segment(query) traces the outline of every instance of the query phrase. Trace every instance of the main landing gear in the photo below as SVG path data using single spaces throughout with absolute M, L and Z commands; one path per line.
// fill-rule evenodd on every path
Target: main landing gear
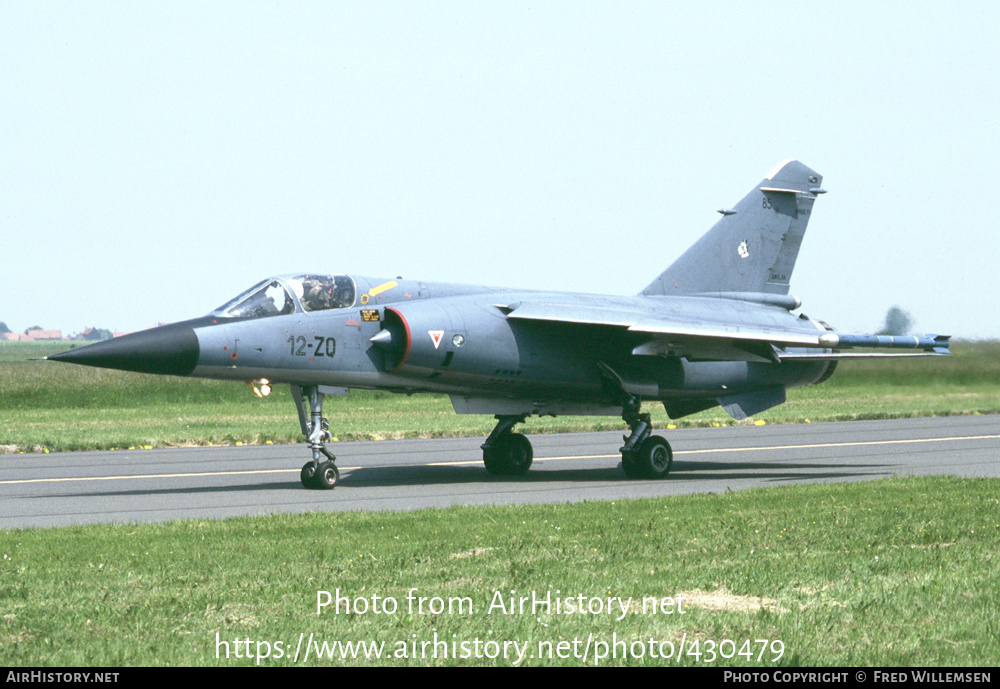
M 489 474 L 501 476 L 519 476 L 525 474 L 529 469 L 533 459 L 533 452 L 530 442 L 524 435 L 511 432 L 513 425 L 526 421 L 527 413 L 516 416 L 495 416 L 498 423 L 485 442 L 481 447 L 483 451 L 483 461 Z
M 651 434 L 650 414 L 640 413 L 640 397 L 629 395 L 623 405 L 622 419 L 630 426 L 630 434 L 623 437 L 624 445 L 620 448 L 623 470 L 628 477 L 636 479 L 662 479 L 670 472 L 673 460 L 671 447 L 664 437 Z M 529 470 L 533 457 L 531 444 L 524 435 L 510 432 L 514 425 L 526 421 L 527 414 L 513 416 L 496 415 L 498 423 L 482 447 L 484 464 L 490 474 L 500 476 L 521 476 Z
M 657 479 L 664 478 L 669 472 L 672 466 L 672 451 L 668 442 L 660 436 L 651 435 L 650 414 L 640 413 L 640 399 L 636 396 L 630 396 L 623 406 L 622 418 L 629 425 L 631 432 L 629 436 L 623 436 L 624 444 L 620 449 L 623 469 L 626 475 L 631 478 L 644 478 Z
M 316 386 L 304 387 L 292 385 L 292 391 L 299 414 L 302 430 L 312 451 L 313 460 L 302 467 L 300 476 L 303 486 L 309 489 L 333 489 L 339 480 L 339 471 L 335 464 L 336 458 L 323 444 L 332 438 L 327 420 L 321 416 L 324 395 Z M 307 413 L 306 403 L 309 409 Z

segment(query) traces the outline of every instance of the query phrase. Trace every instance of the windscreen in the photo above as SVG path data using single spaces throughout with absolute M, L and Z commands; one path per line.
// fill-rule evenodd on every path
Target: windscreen
M 287 289 L 277 280 L 265 280 L 225 304 L 214 312 L 223 316 L 234 318 L 258 318 L 289 314 L 295 312 L 295 301 Z

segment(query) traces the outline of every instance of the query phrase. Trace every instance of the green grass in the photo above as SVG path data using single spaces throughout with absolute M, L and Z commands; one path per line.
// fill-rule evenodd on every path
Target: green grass
M 780 488 L 646 500 L 506 507 L 459 507 L 403 513 L 328 513 L 177 522 L 157 525 L 108 525 L 0 532 L 0 666 L 249 665 L 257 660 L 235 659 L 236 641 L 282 643 L 291 657 L 300 634 L 324 641 L 383 641 L 390 650 L 433 639 L 516 641 L 536 649 L 542 641 L 585 640 L 670 643 L 703 653 L 681 657 L 681 664 L 705 663 L 710 641 L 766 639 L 768 650 L 761 661 L 737 656 L 723 663 L 730 666 L 771 665 L 778 640 L 784 646 L 778 665 L 831 666 L 993 666 L 1000 655 L 1000 590 L 995 583 L 1000 560 L 1000 480 L 936 477 Z M 486 614 L 496 590 L 506 597 L 512 589 L 518 596 L 559 590 L 562 597 L 684 597 L 683 614 L 643 614 L 638 603 L 626 616 L 545 613 Z M 316 612 L 317 591 L 337 590 L 351 599 L 393 598 L 399 605 L 394 614 Z M 410 614 L 405 600 L 412 587 L 424 598 L 470 598 L 473 606 L 462 614 Z M 420 658 L 373 661 L 336 659 L 335 665 L 512 665 L 513 660 Z M 663 665 L 664 661 L 647 657 L 600 661 L 609 665 Z M 583 665 L 578 657 L 526 660 L 529 665 Z M 216 659 L 216 634 L 229 644 L 231 657 Z M 290 665 L 287 658 L 261 660 L 262 665 Z
M 0 344 L 0 452 L 35 452 L 244 443 L 248 444 L 300 442 L 301 436 L 291 395 L 286 387 L 279 387 L 265 400 L 254 398 L 246 386 L 236 383 L 128 373 L 26 359 L 62 351 L 66 343 L 40 344 Z M 822 385 L 790 390 L 787 403 L 757 416 L 756 420 L 772 423 L 941 415 L 1000 413 L 1000 342 L 955 342 L 952 357 L 841 362 L 834 376 Z M 486 435 L 494 424 L 492 417 L 455 415 L 446 395 L 406 396 L 374 392 L 353 392 L 345 397 L 328 396 L 324 412 L 339 440 Z M 522 428 L 527 432 L 555 432 L 622 429 L 625 424 L 616 417 L 531 418 Z M 672 423 L 658 403 L 645 406 L 657 427 L 730 424 L 734 423 L 719 407 Z

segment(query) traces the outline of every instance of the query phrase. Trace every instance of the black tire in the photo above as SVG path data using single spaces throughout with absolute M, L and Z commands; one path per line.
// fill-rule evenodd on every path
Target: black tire
M 622 453 L 622 468 L 627 477 L 634 479 L 639 479 L 644 478 L 644 474 L 638 460 L 638 451 L 634 450 Z
M 530 468 L 533 458 L 533 451 L 529 440 L 523 434 L 505 433 L 496 439 L 491 447 L 483 452 L 484 464 L 489 474 L 500 476 L 517 476 L 524 475 Z
M 666 477 L 671 469 L 673 460 L 671 447 L 665 439 L 659 436 L 651 435 L 640 446 L 637 453 L 637 464 L 641 472 L 646 478 L 659 479 Z
M 502 475 L 502 471 L 501 460 L 496 447 L 491 447 L 491 448 L 483 450 L 483 459 L 484 465 L 488 473 L 492 475 Z
M 300 474 L 300 478 L 303 486 L 308 489 L 315 489 L 319 486 L 316 485 L 316 478 L 314 474 L 314 466 L 312 462 L 307 462 L 302 468 Z
M 318 470 L 314 472 L 314 466 L 312 462 L 306 463 L 302 468 L 300 475 L 301 481 L 304 487 L 308 489 L 319 490 L 326 490 L 334 488 L 339 480 L 339 471 L 335 465 L 331 462 L 327 461 L 320 464 Z
M 325 490 L 333 489 L 339 480 L 339 470 L 333 463 L 328 461 L 321 464 L 317 473 L 313 478 L 314 487 L 318 489 Z

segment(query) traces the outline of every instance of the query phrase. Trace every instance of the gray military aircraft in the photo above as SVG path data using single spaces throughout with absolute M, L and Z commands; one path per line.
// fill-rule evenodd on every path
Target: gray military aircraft
M 948 336 L 898 337 L 839 334 L 823 322 L 792 313 L 801 303 L 789 294 L 789 281 L 822 178 L 807 166 L 791 159 L 778 165 L 710 230 L 635 297 L 534 291 L 314 273 L 273 277 L 260 282 L 203 317 L 136 333 L 47 357 L 59 361 L 140 372 L 248 381 L 262 395 L 274 384 L 290 384 L 312 459 L 302 467 L 301 481 L 308 488 L 334 488 L 339 478 L 334 456 L 324 445 L 332 437 L 322 413 L 324 396 L 360 389 L 449 394 L 457 413 L 494 415 L 498 423 L 482 446 L 484 465 L 491 475 L 521 475 L 529 469 L 533 455 L 529 440 L 511 429 L 532 415 L 620 415 L 631 431 L 620 450 L 624 473 L 631 478 L 664 478 L 672 467 L 672 449 L 664 438 L 651 434 L 650 415 L 641 411 L 642 401 L 660 401 L 672 419 L 720 405 L 739 420 L 785 402 L 787 388 L 822 383 L 832 375 L 838 360 L 861 356 L 948 355 Z M 842 352 L 854 348 L 911 349 L 913 353 Z

